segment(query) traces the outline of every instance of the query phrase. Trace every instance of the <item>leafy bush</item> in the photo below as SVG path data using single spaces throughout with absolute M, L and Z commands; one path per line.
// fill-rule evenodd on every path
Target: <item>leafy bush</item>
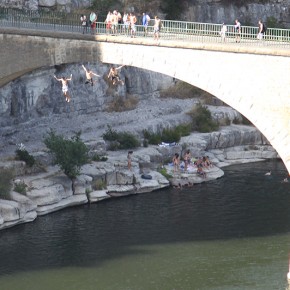
M 192 120 L 192 124 L 193 130 L 205 133 L 214 131 L 218 130 L 219 126 L 212 118 L 210 111 L 206 107 L 201 105 L 202 104 L 198 104 L 187 114 L 189 114 Z
M 120 132 L 117 140 L 120 144 L 119 145 L 119 149 L 130 149 L 135 148 L 141 145 L 138 139 L 132 134 L 128 132 Z
M 161 143 L 162 141 L 161 134 L 157 133 L 152 133 L 147 130 L 143 130 L 143 132 L 144 140 L 148 140 L 146 141 L 150 144 L 157 145 Z
M 88 162 L 88 149 L 86 145 L 82 142 L 80 138 L 81 132 L 76 133 L 71 139 L 66 139 L 61 135 L 57 135 L 52 129 L 44 139 L 44 143 L 50 151 L 54 156 L 55 163 L 59 165 L 61 169 L 72 181 L 72 189 L 74 193 L 74 182 L 76 177 L 80 174 L 81 166 Z
M 146 142 L 150 144 L 157 145 L 163 142 L 169 143 L 178 142 L 180 141 L 181 136 L 187 136 L 190 134 L 191 130 L 191 124 L 181 124 L 176 127 L 171 129 L 164 129 L 160 132 L 156 133 L 149 132 L 148 130 L 143 130 L 144 142 L 142 143 Z
M 8 169 L 0 169 L 0 198 L 5 199 L 9 198 L 9 195 L 12 188 L 12 180 L 14 176 L 13 171 L 14 170 Z
M 32 167 L 35 163 L 35 158 L 31 155 L 28 152 L 23 144 L 22 143 L 18 145 L 18 149 L 15 151 L 17 159 L 23 161 L 30 167 Z
M 27 186 L 24 181 L 23 181 L 16 183 L 14 186 L 14 191 L 19 193 L 24 194 L 26 193 L 26 190 Z
M 108 127 L 106 131 L 102 136 L 103 137 L 105 141 L 110 141 L 109 147 L 108 149 L 113 151 L 121 149 L 131 149 L 140 146 L 140 143 L 136 136 L 131 133 L 127 132 L 118 132 L 108 125 Z
M 178 125 L 175 129 L 175 130 L 179 131 L 181 136 L 189 136 L 192 130 L 192 125 L 190 124 L 182 124 Z
M 114 141 L 118 139 L 118 132 L 116 130 L 112 129 L 113 128 L 109 125 L 107 125 L 107 129 L 103 135 L 102 136 L 104 140 L 109 141 Z
M 167 143 L 178 142 L 180 141 L 181 135 L 179 131 L 175 128 L 173 129 L 163 129 L 161 136 L 162 141 Z
M 108 157 L 106 156 L 101 156 L 97 154 L 94 154 L 91 159 L 92 159 L 92 161 L 100 162 L 101 161 L 107 161 L 108 159 Z

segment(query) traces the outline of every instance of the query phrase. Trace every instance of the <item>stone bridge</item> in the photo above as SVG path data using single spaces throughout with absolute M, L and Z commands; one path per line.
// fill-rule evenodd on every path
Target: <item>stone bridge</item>
M 162 73 L 176 78 L 191 84 L 208 92 L 220 99 L 244 115 L 262 132 L 279 154 L 290 173 L 290 49 L 279 49 L 268 46 L 260 42 L 255 46 L 249 46 L 245 44 L 227 43 L 199 43 L 178 41 L 161 40 L 157 43 L 150 38 L 137 38 L 133 39 L 120 36 L 93 36 L 60 32 L 6 29 L 0 29 L 0 37 L 1 41 L 0 52 L 0 87 L 18 77 L 41 67 L 48 67 L 61 64 L 91 62 L 101 61 L 105 63 L 124 64 Z

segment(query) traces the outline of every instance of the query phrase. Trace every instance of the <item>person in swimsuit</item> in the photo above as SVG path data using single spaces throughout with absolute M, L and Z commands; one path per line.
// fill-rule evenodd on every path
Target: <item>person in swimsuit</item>
M 70 77 L 71 78 L 65 78 L 64 76 L 60 78 L 57 78 L 54 74 L 54 78 L 58 81 L 62 82 L 62 91 L 65 97 L 66 102 L 70 102 L 71 99 L 68 93 L 68 81 L 71 81 L 72 79 L 72 73 Z
M 89 84 L 87 83 L 91 84 L 92 87 L 94 83 L 93 79 L 93 75 L 94 76 L 100 77 L 101 76 L 96 74 L 90 70 L 87 70 L 83 64 L 82 66 L 86 74 L 86 79 L 85 84 Z
M 133 151 L 128 151 L 127 159 L 128 163 L 128 168 L 131 172 L 132 161 L 132 157 Z
M 161 19 L 157 16 L 155 16 L 154 23 L 154 40 L 158 40 L 157 41 L 159 40 L 159 36 L 161 25 L 162 27 Z
M 184 166 L 185 164 L 184 169 L 184 171 L 187 171 L 189 163 L 190 163 L 191 153 L 190 155 L 190 150 L 187 150 L 185 154 L 184 155 Z
M 124 65 L 118 67 L 117 68 L 115 67 L 111 67 L 110 72 L 109 70 L 108 78 L 111 79 L 113 85 L 115 85 L 120 82 L 123 86 L 124 84 L 124 83 L 120 78 L 118 74 L 118 70 L 120 70 Z
M 175 154 L 172 160 L 173 161 L 174 169 L 174 173 L 177 172 L 179 172 L 179 168 L 180 170 L 179 166 L 180 162 L 180 158 L 178 153 L 175 153 Z

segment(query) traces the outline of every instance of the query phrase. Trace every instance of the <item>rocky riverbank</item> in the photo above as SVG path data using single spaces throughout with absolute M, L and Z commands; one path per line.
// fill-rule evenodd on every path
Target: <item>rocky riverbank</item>
M 140 148 L 134 151 L 132 161 L 132 170 L 127 170 L 127 152 L 106 152 L 109 160 L 102 162 L 92 162 L 82 167 L 82 174 L 77 178 L 75 194 L 73 194 L 70 180 L 55 166 L 51 165 L 31 171 L 24 162 L 4 160 L 0 164 L 0 168 L 13 168 L 17 176 L 13 184 L 21 183 L 26 185 L 26 194 L 22 194 L 12 191 L 10 200 L 0 200 L 0 230 L 18 224 L 32 221 L 38 216 L 44 215 L 67 207 L 96 202 L 105 199 L 155 191 L 172 185 L 177 187 L 190 186 L 222 177 L 224 173 L 221 167 L 236 163 L 260 161 L 270 158 L 277 158 L 277 153 L 270 145 L 241 145 L 236 147 L 214 148 L 205 150 L 214 139 L 216 134 L 223 135 L 225 143 L 229 143 L 230 138 L 225 136 L 228 134 L 233 136 L 239 132 L 240 136 L 240 144 L 253 137 L 248 137 L 258 133 L 255 128 L 244 126 L 232 126 L 235 128 L 224 128 L 218 132 L 205 134 L 195 134 L 182 138 L 181 143 L 174 146 L 152 146 L 145 148 Z M 193 154 L 207 154 L 214 166 L 204 169 L 206 177 L 199 176 L 194 168 L 188 172 L 184 172 L 181 167 L 180 172 L 175 173 L 169 161 L 175 152 L 182 152 L 185 143 L 191 149 Z M 105 153 L 105 144 L 103 140 L 88 143 L 92 151 Z M 44 151 L 34 153 L 35 158 L 42 162 L 51 160 L 49 155 Z M 160 168 L 165 168 L 168 175 L 166 179 L 159 171 Z M 152 179 L 141 178 L 143 174 L 149 175 Z
M 101 64 L 89 64 L 94 71 L 103 76 L 94 87 L 86 87 L 83 80 L 83 71 L 76 65 L 34 72 L 8 84 L 0 90 L 0 168 L 13 168 L 16 176 L 14 182 L 24 185 L 26 189 L 26 194 L 11 192 L 11 200 L 0 200 L 0 230 L 21 223 L 32 221 L 38 216 L 59 210 L 66 207 L 95 202 L 110 198 L 155 191 L 172 185 L 187 186 L 222 177 L 224 173 L 221 168 L 234 163 L 250 162 L 279 157 L 276 152 L 260 132 L 252 126 L 234 125 L 233 120 L 242 118 L 238 112 L 227 106 L 208 106 L 213 118 L 222 123 L 229 123 L 232 125 L 221 127 L 218 132 L 204 133 L 193 132 L 190 136 L 182 137 L 179 143 L 174 146 L 158 146 L 140 147 L 133 152 L 132 172 L 127 169 L 127 151 L 107 151 L 107 146 L 102 137 L 109 124 L 114 130 L 132 133 L 142 140 L 142 131 L 146 129 L 156 133 L 164 128 L 172 128 L 191 121 L 187 112 L 201 99 L 197 98 L 186 99 L 160 98 L 160 92 L 175 84 L 175 79 L 155 73 L 132 68 L 123 68 L 120 77 L 126 81 L 124 86 L 113 87 L 109 84 L 106 75 L 109 65 Z M 82 131 L 81 137 L 88 147 L 91 154 L 109 157 L 106 162 L 92 162 L 82 167 L 82 174 L 77 178 L 75 194 L 73 194 L 70 180 L 54 165 L 43 142 L 43 136 L 51 129 L 69 138 L 76 132 Z M 190 150 L 193 157 L 208 155 L 214 166 L 206 169 L 206 178 L 199 176 L 194 169 L 191 173 L 185 172 L 174 173 L 170 163 L 174 154 L 178 153 L 182 156 L 185 149 Z M 71 88 L 73 100 L 69 105 L 64 100 L 58 83 L 52 78 L 53 73 L 68 75 L 72 72 L 75 78 Z M 15 152 L 18 143 L 23 143 L 29 153 L 33 155 L 41 166 L 30 168 L 20 161 L 15 161 Z M 109 107 L 117 99 L 129 100 L 133 95 L 137 101 L 135 107 L 128 111 L 110 112 Z M 167 179 L 159 171 L 160 167 L 167 170 Z M 141 178 L 143 173 L 150 175 L 152 179 Z

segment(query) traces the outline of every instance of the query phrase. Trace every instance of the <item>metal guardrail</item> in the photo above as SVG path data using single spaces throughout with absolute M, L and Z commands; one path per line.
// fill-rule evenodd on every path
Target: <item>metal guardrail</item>
M 60 31 L 75 33 L 82 33 L 83 28 L 80 24 L 80 14 L 71 14 L 55 12 L 33 11 L 26 11 L 7 8 L 0 8 L 0 23 L 1 27 L 15 27 L 21 29 L 30 29 Z M 160 32 L 162 39 L 181 41 L 210 42 L 221 42 L 220 30 L 222 25 L 218 24 L 202 23 L 166 20 L 162 20 L 162 27 Z M 227 25 L 226 39 L 225 43 L 234 43 L 236 42 L 254 46 L 263 43 L 263 45 L 277 47 L 289 47 L 290 43 L 290 30 L 277 28 L 268 28 L 261 41 L 257 40 L 258 27 L 242 26 L 240 35 L 236 33 L 234 25 Z M 110 30 L 106 29 L 105 16 L 98 16 L 98 21 L 94 33 L 99 34 L 111 34 Z M 139 23 L 136 27 L 135 37 L 144 37 L 144 28 Z M 128 31 L 124 30 L 124 25 L 118 25 L 117 35 L 128 35 Z M 148 28 L 148 36 L 153 36 L 153 28 L 154 20 L 150 20 Z M 91 33 L 90 27 L 87 27 L 87 33 Z

